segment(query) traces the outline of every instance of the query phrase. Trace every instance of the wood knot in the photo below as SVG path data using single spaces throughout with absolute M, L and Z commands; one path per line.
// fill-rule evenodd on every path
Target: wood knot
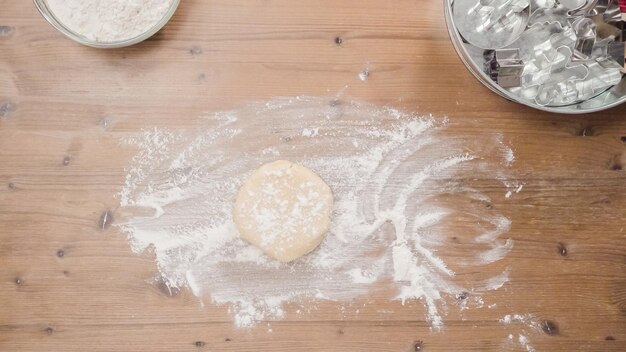
M 595 131 L 593 127 L 591 126 L 584 126 L 576 132 L 577 137 L 578 136 L 585 137 L 593 136 L 595 135 Z
M 343 39 L 339 36 L 338 36 L 334 38 L 334 41 L 336 45 L 341 46 L 342 42 L 343 44 Z
M 199 341 L 201 340 L 197 341 L 194 343 L 196 347 L 202 347 L 206 345 L 207 344 L 203 341 Z
M 66 157 L 65 155 L 62 162 L 64 166 L 66 166 L 70 164 L 71 158 L 71 157 L 66 155 Z
M 615 171 L 621 171 L 625 169 L 626 165 L 626 153 L 622 153 L 614 156 L 609 163 L 609 169 Z
M 16 104 L 11 102 L 6 102 L 2 104 L 0 104 L 0 117 L 5 118 L 11 117 L 15 112 L 16 112 L 17 108 Z
M 226 337 L 224 340 L 225 342 L 229 342 L 232 341 L 231 338 Z
M 344 335 L 345 333 L 343 329 L 338 329 L 337 332 L 338 335 Z
M 616 340 L 615 337 L 611 336 L 606 336 L 605 339 L 607 341 L 614 341 Z
M 22 281 L 18 276 L 14 281 L 16 285 L 21 285 L 22 283 Z
M 566 247 L 563 243 L 559 243 L 558 246 L 558 251 L 559 255 L 563 256 L 563 257 L 567 256 L 568 252 L 567 248 Z
M 57 257 L 61 258 L 64 257 L 64 252 L 61 248 L 60 250 L 58 250 L 56 254 L 57 256 Z
M 545 320 L 541 323 L 541 327 L 544 332 L 548 335 L 553 336 L 559 334 L 559 330 L 558 325 L 554 322 L 550 320 Z
M 0 25 L 0 37 L 6 37 L 10 36 L 13 32 L 14 31 L 14 27 L 4 25 Z
M 103 117 L 98 123 L 98 124 L 102 129 L 106 131 L 110 129 L 112 122 L 110 117 Z
M 423 349 L 423 341 L 419 340 L 418 341 L 414 341 L 413 347 L 414 345 L 414 351 L 422 351 Z
M 54 331 L 55 330 L 51 327 L 48 327 L 44 330 L 47 335 L 52 335 Z
M 603 198 L 596 203 L 606 205 L 611 205 L 612 202 L 610 198 L 609 197 L 605 197 Z
M 193 56 L 199 55 L 203 53 L 203 51 L 201 47 L 197 46 L 191 46 L 193 47 L 189 48 L 188 52 Z
M 465 291 L 464 291 L 460 293 L 456 296 L 457 300 L 462 301 L 460 300 L 465 300 L 469 297 L 469 293 Z
M 98 222 L 98 228 L 102 230 L 105 230 L 109 228 L 113 222 L 113 215 L 110 209 L 101 214 L 100 218 Z
M 8 184 L 8 188 L 12 190 L 18 189 L 17 188 L 17 187 L 13 182 L 9 182 Z

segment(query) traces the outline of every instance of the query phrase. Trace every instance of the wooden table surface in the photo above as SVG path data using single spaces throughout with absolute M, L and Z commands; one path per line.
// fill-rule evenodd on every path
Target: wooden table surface
M 105 51 L 79 46 L 54 30 L 37 12 L 31 1 L 0 0 L 0 351 L 526 351 L 523 345 L 507 342 L 508 331 L 517 332 L 498 321 L 507 313 L 532 314 L 543 327 L 527 333 L 535 351 L 626 351 L 626 161 L 626 106 L 588 116 L 559 116 L 535 111 L 506 101 L 481 86 L 461 65 L 446 34 L 441 0 L 184 0 L 168 27 L 146 42 L 126 49 Z M 451 312 L 442 331 L 433 331 L 424 318 L 424 306 L 383 301 L 357 315 L 338 320 L 333 303 L 322 303 L 319 310 L 304 318 L 272 322 L 272 329 L 235 329 L 225 306 L 200 305 L 189 289 L 172 292 L 147 281 L 157 273 L 153 257 L 132 254 L 125 236 L 114 226 L 101 226 L 101 215 L 119 206 L 119 193 L 132 153 L 119 145 L 119 138 L 148 127 L 191 127 L 201 112 L 235 108 L 248 101 L 295 95 L 328 96 L 342 91 L 353 98 L 451 118 L 455 125 L 451 130 L 478 140 L 495 131 L 513 146 L 517 160 L 510 171 L 525 184 L 523 191 L 510 199 L 496 198 L 491 205 L 513 221 L 509 236 L 516 245 L 498 268 L 511 267 L 510 280 L 503 289 L 484 294 L 485 299 L 499 304 L 492 310 L 470 310 L 463 317 Z M 396 312 L 383 318 L 375 312 L 382 306 Z M 359 80 L 358 73 L 368 67 L 367 81 Z

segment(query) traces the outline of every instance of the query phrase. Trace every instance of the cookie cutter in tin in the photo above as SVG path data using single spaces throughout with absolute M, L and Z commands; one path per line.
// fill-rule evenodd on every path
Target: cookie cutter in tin
M 454 0 L 451 6 L 453 20 L 462 24 L 455 27 L 468 45 L 485 49 L 483 56 L 483 72 L 500 87 L 521 98 L 541 107 L 557 107 L 578 104 L 596 97 L 621 82 L 621 65 L 624 61 L 624 44 L 621 40 L 621 16 L 616 0 L 509 0 Z M 482 18 L 483 24 L 477 24 L 475 18 Z M 466 28 L 472 22 L 476 28 Z
M 519 49 L 501 49 L 493 51 L 485 51 L 485 72 L 502 87 L 507 88 L 511 88 L 520 86 L 523 72 L 525 66 L 523 61 L 520 57 Z
M 595 26 L 585 22 L 583 17 L 581 29 L 595 34 L 590 43 L 581 43 L 581 34 L 576 27 L 563 27 L 558 21 L 545 24 L 534 24 L 529 30 L 525 31 L 517 42 L 511 46 L 519 46 L 522 60 L 526 63 L 519 87 L 507 87 L 511 92 L 540 106 L 561 106 L 573 104 L 589 99 L 603 92 L 621 81 L 620 66 L 608 57 L 609 48 L 615 43 L 613 37 L 596 43 Z M 604 47 L 595 47 L 601 43 Z
M 597 30 L 595 22 L 590 18 L 584 17 L 574 19 L 572 23 L 572 28 L 576 36 L 575 49 L 573 53 L 573 60 L 587 60 L 591 55 L 596 44 Z
M 530 0 L 477 0 L 475 1 L 454 1 L 454 14 L 457 27 L 460 33 L 468 42 L 477 47 L 484 49 L 497 49 L 505 47 L 515 41 L 524 30 L 527 24 L 530 13 Z

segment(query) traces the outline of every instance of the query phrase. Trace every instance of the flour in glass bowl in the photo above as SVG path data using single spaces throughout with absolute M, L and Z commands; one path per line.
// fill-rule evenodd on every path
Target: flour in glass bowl
M 490 160 L 483 156 L 504 155 L 505 148 L 497 134 L 476 139 L 445 135 L 447 119 L 420 115 L 352 100 L 327 97 L 291 97 L 250 104 L 236 110 L 205 114 L 193 130 L 150 128 L 124 139 L 124 144 L 136 148 L 137 152 L 128 169 L 124 186 L 120 194 L 120 207 L 114 216 L 120 229 L 127 235 L 134 253 L 150 252 L 154 255 L 160 279 L 170 288 L 189 288 L 200 300 L 227 306 L 237 327 L 251 327 L 262 321 L 284 319 L 287 313 L 284 306 L 297 307 L 296 314 L 313 310 L 319 301 L 335 302 L 342 310 L 357 298 L 365 298 L 372 290 L 388 292 L 388 300 L 402 302 L 422 301 L 426 318 L 437 329 L 443 327 L 448 300 L 470 291 L 477 299 L 484 292 L 501 288 L 508 280 L 509 268 L 482 272 L 480 268 L 486 265 L 497 266 L 513 247 L 513 240 L 505 238 L 512 221 L 493 208 L 484 206 L 491 198 L 459 180 L 483 179 L 497 187 L 506 173 L 504 160 Z M 279 159 L 290 160 L 311 169 L 327 183 L 333 192 L 335 204 L 329 232 L 318 248 L 292 263 L 282 263 L 272 259 L 240 238 L 232 218 L 232 206 L 239 188 L 249 175 L 261 165 Z M 445 257 L 446 247 L 452 246 L 462 238 L 461 251 L 468 255 Z M 463 279 L 469 273 L 476 276 L 471 283 Z
M 46 0 L 49 9 L 57 19 L 61 23 L 72 31 L 92 41 L 103 43 L 110 43 L 132 39 L 152 29 L 166 14 L 176 0 Z

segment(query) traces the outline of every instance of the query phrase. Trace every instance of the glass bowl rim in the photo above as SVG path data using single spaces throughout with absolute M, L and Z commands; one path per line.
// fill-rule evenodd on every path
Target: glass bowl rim
M 153 26 L 145 32 L 134 37 L 118 41 L 110 42 L 100 42 L 89 39 L 82 35 L 73 31 L 63 24 L 53 13 L 48 7 L 47 0 L 33 0 L 34 3 L 39 12 L 46 20 L 52 26 L 65 36 L 80 44 L 95 48 L 101 48 L 108 49 L 125 47 L 133 45 L 143 41 L 151 37 L 164 27 L 169 21 L 177 10 L 180 0 L 173 0 L 171 6 L 162 18 Z

